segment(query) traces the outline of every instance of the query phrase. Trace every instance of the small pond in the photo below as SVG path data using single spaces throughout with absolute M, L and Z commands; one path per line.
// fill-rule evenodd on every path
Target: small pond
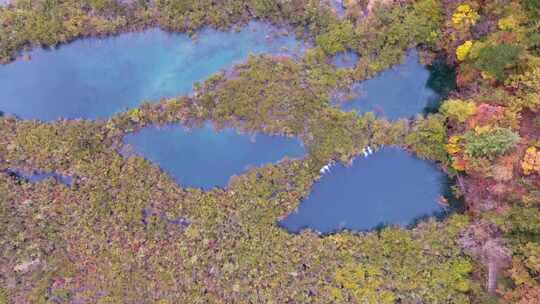
M 329 0 L 329 3 L 331 7 L 335 12 L 338 17 L 341 18 L 345 17 L 346 11 L 346 10 L 343 4 L 343 0 Z
M 78 118 L 92 119 L 109 117 L 114 114 L 139 105 L 141 101 L 153 101 L 161 98 L 181 95 L 191 92 L 194 83 L 203 81 L 211 75 L 245 60 L 249 54 L 279 54 L 292 55 L 301 54 L 305 45 L 295 39 L 294 35 L 262 22 L 252 22 L 239 30 L 225 32 L 209 29 L 198 32 L 196 41 L 184 34 L 171 34 L 158 29 L 152 29 L 135 33 L 128 33 L 102 39 L 92 38 L 78 40 L 51 50 L 39 49 L 33 50 L 24 56 L 27 60 L 21 59 L 0 67 L 0 110 L 27 119 L 38 119 L 47 121 L 63 118 L 73 119 Z
M 411 50 L 407 55 L 404 62 L 390 69 L 384 71 L 375 77 L 365 81 L 354 84 L 352 89 L 355 96 L 352 100 L 343 102 L 341 106 L 343 110 L 348 111 L 354 110 L 360 113 L 369 112 L 373 112 L 379 116 L 394 120 L 400 118 L 408 118 L 417 114 L 422 113 L 427 106 L 440 98 L 434 90 L 427 85 L 430 78 L 430 71 L 420 63 L 417 51 Z
M 21 179 L 31 183 L 36 183 L 41 182 L 50 178 L 52 178 L 55 180 L 68 186 L 71 186 L 73 183 L 73 176 L 67 176 L 63 175 L 53 172 L 44 172 L 39 171 L 33 172 L 29 172 L 17 170 L 7 170 L 6 173 L 17 178 L 17 179 Z
M 202 127 L 189 130 L 177 125 L 172 125 L 164 127 L 151 127 L 145 128 L 138 132 L 126 135 L 124 142 L 133 148 L 134 152 L 157 164 L 166 172 L 175 178 L 180 185 L 186 187 L 197 187 L 207 189 L 226 186 L 231 176 L 240 174 L 252 167 L 277 162 L 285 157 L 294 158 L 304 157 L 305 151 L 300 140 L 278 136 L 240 134 L 233 129 L 224 129 L 216 132 L 209 123 Z
M 351 51 L 347 51 L 345 52 L 341 52 L 335 55 L 331 58 L 331 62 L 335 67 L 340 68 L 354 68 L 359 58 L 359 56 L 355 53 Z
M 295 233 L 307 228 L 324 233 L 331 233 L 345 229 L 360 231 L 370 230 L 386 224 L 406 226 L 413 223 L 420 218 L 438 214 L 444 211 L 439 199 L 442 194 L 447 195 L 448 186 L 446 176 L 431 163 L 418 159 L 404 151 L 397 148 L 384 148 L 366 157 L 362 156 L 357 157 L 351 166 L 336 164 L 315 183 L 310 194 L 301 203 L 298 209 L 279 222 L 279 225 Z

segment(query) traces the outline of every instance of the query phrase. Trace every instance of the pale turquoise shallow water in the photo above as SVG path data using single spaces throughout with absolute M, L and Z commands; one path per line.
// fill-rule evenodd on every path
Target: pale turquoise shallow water
M 123 141 L 133 147 L 136 154 L 140 154 L 160 166 L 163 170 L 171 175 L 182 187 L 196 187 L 207 189 L 226 186 L 231 176 L 243 173 L 251 167 L 277 162 L 287 156 L 291 158 L 303 157 L 305 152 L 300 140 L 277 136 L 240 134 L 232 129 L 224 129 L 218 132 L 208 124 L 203 127 L 189 130 L 177 125 L 172 125 L 164 127 L 148 127 L 136 133 L 128 134 Z
M 238 31 L 225 32 L 209 29 L 205 29 L 198 33 L 196 42 L 184 34 L 170 34 L 158 29 L 152 29 L 136 33 L 128 33 L 102 39 L 81 39 L 52 50 L 39 49 L 29 52 L 30 61 L 19 60 L 0 67 L 0 111 L 16 115 L 24 119 L 36 119 L 48 121 L 60 118 L 83 118 L 88 119 L 107 118 L 114 114 L 137 106 L 143 101 L 154 101 L 161 98 L 190 93 L 195 82 L 201 82 L 220 70 L 230 68 L 236 63 L 242 62 L 251 54 L 281 54 L 290 55 L 301 54 L 305 46 L 291 34 L 283 35 L 283 30 L 261 22 L 252 22 Z

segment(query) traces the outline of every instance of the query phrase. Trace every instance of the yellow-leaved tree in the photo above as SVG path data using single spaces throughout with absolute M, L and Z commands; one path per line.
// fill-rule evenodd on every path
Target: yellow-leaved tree
M 523 171 L 525 175 L 536 174 L 540 173 L 540 151 L 535 147 L 533 146 L 528 148 L 521 164 Z
M 464 43 L 457 47 L 456 52 L 456 56 L 459 61 L 463 61 L 466 59 L 470 52 L 473 45 L 473 42 L 470 40 L 468 40 L 464 42 Z

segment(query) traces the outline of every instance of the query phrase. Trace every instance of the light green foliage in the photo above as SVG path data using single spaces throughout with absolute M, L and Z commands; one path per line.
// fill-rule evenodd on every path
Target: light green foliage
M 472 270 L 472 265 L 470 261 L 459 253 L 459 249 L 455 247 L 456 237 L 467 223 L 466 217 L 454 216 L 448 220 L 443 231 L 436 231 L 439 227 L 433 223 L 426 223 L 420 226 L 421 233 L 409 233 L 403 230 L 390 228 L 382 231 L 379 235 L 367 234 L 357 243 L 354 235 L 345 233 L 336 235 L 329 238 L 337 247 L 336 255 L 346 261 L 334 272 L 334 279 L 333 294 L 344 303 L 358 302 L 363 303 L 394 303 L 398 299 L 404 302 L 412 302 L 443 303 L 448 301 L 452 303 L 468 303 L 469 299 L 461 293 L 469 290 L 472 284 L 469 275 Z M 422 254 L 423 249 L 441 253 L 430 256 Z M 442 256 L 442 251 L 451 254 L 451 258 L 447 259 Z
M 353 26 L 350 22 L 346 21 L 339 23 L 333 24 L 328 31 L 318 36 L 316 40 L 317 45 L 321 47 L 326 53 L 331 55 L 336 53 L 345 51 L 349 48 L 352 48 L 355 44 L 355 34 Z
M 455 121 L 460 123 L 464 123 L 467 119 L 469 117 L 474 114 L 476 110 L 476 106 L 474 102 L 458 100 L 459 99 L 451 99 L 445 101 L 440 108 L 440 112 L 445 116 Z
M 393 292 L 384 290 L 381 290 L 381 286 L 384 282 L 383 275 L 380 269 L 375 268 L 371 265 L 353 264 L 346 265 L 336 271 L 335 278 L 336 283 L 341 284 L 351 295 L 355 302 L 356 301 L 371 303 L 395 303 L 396 298 Z
M 479 132 L 475 131 L 469 131 L 464 134 L 463 138 L 465 141 L 465 153 L 472 158 L 479 158 L 484 157 L 490 159 L 505 153 L 514 147 L 520 139 L 518 134 L 507 128 L 501 128 L 497 127 L 489 130 Z
M 426 118 L 421 118 L 416 121 L 412 131 L 406 138 L 406 144 L 412 148 L 420 157 L 438 161 L 445 163 L 448 161 L 448 155 L 446 151 L 445 146 L 447 140 L 446 127 L 444 124 L 444 117 L 438 113 L 434 115 L 431 115 Z
M 8 296 L 5 290 L 3 289 L 5 288 L 0 287 L 0 304 L 8 304 Z
M 521 235 L 522 236 L 540 236 L 540 210 L 536 207 L 529 207 L 515 206 L 504 217 L 503 221 L 499 222 L 500 225 L 504 226 L 503 229 L 509 233 L 517 237 Z
M 328 91 L 333 87 L 337 86 L 338 78 L 328 70 L 328 66 L 314 69 L 307 69 L 290 59 L 276 60 L 263 56 L 258 57 L 250 57 L 246 63 L 237 67 L 238 78 L 213 80 L 205 83 L 201 89 L 200 100 L 210 112 L 210 116 L 218 123 L 231 120 L 235 118 L 241 121 L 244 129 L 253 130 L 264 127 L 267 132 L 272 133 L 297 134 L 301 133 L 310 117 L 316 117 L 321 110 L 327 105 Z
M 518 108 L 528 108 L 534 111 L 540 110 L 540 66 L 534 66 L 529 70 L 525 71 L 524 73 L 510 76 L 505 83 L 516 91 L 513 98 L 508 98 L 509 105 Z
M 383 7 L 374 12 L 374 15 L 362 20 L 356 29 L 358 42 L 356 49 L 365 60 L 357 68 L 360 74 L 366 73 L 370 76 L 399 62 L 403 54 L 403 50 L 420 43 L 431 44 L 435 42 L 440 34 L 441 23 L 443 22 L 442 8 L 438 0 L 419 0 L 403 8 L 396 6 Z

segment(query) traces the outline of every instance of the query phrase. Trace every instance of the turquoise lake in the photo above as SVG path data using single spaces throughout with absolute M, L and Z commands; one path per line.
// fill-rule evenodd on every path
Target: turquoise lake
M 420 63 L 417 51 L 411 49 L 405 58 L 404 62 L 394 67 L 384 71 L 375 77 L 365 81 L 354 84 L 352 90 L 355 96 L 352 100 L 342 102 L 341 108 L 346 111 L 357 111 L 358 113 L 373 112 L 378 116 L 387 118 L 393 120 L 400 118 L 408 118 L 424 112 L 426 108 L 435 103 L 441 97 L 429 86 L 430 74 L 430 70 Z
M 362 156 L 357 157 L 351 166 L 336 164 L 313 185 L 311 192 L 300 204 L 297 211 L 290 214 L 278 224 L 292 233 L 296 233 L 308 228 L 324 234 L 336 232 L 345 229 L 349 230 L 362 231 L 370 230 L 385 224 L 407 226 L 424 217 L 441 214 L 444 210 L 438 202 L 440 196 L 448 192 L 447 177 L 431 163 L 418 159 L 404 151 L 397 148 L 385 148 L 366 157 Z
M 232 129 L 215 130 L 208 124 L 203 127 L 189 130 L 177 125 L 173 125 L 162 127 L 147 127 L 136 133 L 128 134 L 123 141 L 132 147 L 134 152 L 159 165 L 162 169 L 173 177 L 181 186 L 202 188 L 207 190 L 216 187 L 225 187 L 228 183 L 230 177 L 244 173 L 249 168 L 279 161 L 285 157 L 294 158 L 304 157 L 305 151 L 300 140 L 278 136 L 241 134 Z
M 72 119 L 81 118 L 87 119 L 108 118 L 114 114 L 137 106 L 143 101 L 154 101 L 167 97 L 171 97 L 190 93 L 194 83 L 203 81 L 213 74 L 246 60 L 249 54 L 272 54 L 297 55 L 302 53 L 305 45 L 295 39 L 294 35 L 262 22 L 252 22 L 239 30 L 226 32 L 208 29 L 198 32 L 196 41 L 183 34 L 171 34 L 158 29 L 152 29 L 135 33 L 128 33 L 102 39 L 92 38 L 78 40 L 51 50 L 39 49 L 26 53 L 31 59 L 27 61 L 21 59 L 0 67 L 0 111 L 18 116 L 23 119 L 36 119 L 48 121 L 64 118 Z

